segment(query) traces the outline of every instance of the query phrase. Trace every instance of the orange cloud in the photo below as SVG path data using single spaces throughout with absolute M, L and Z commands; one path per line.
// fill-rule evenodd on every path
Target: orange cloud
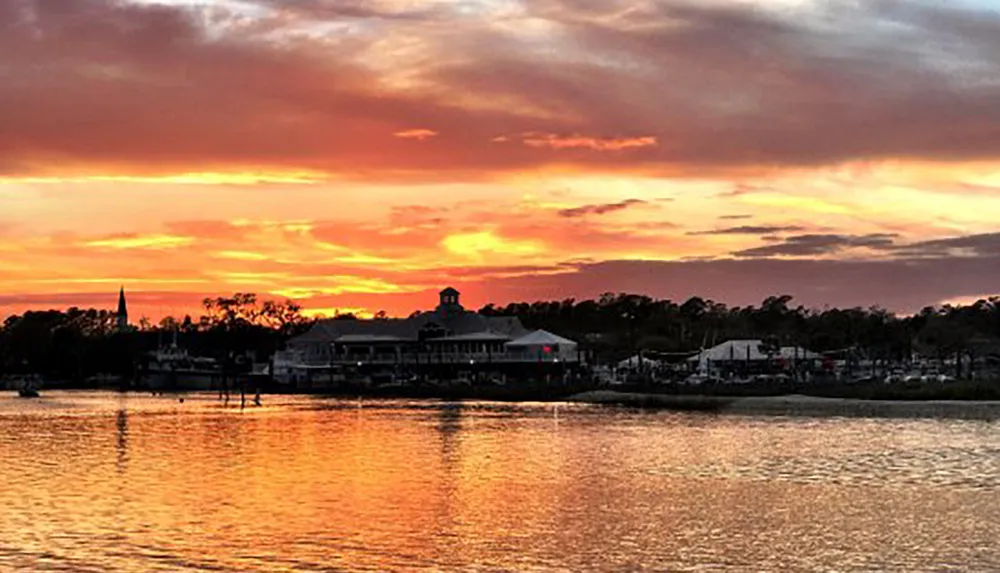
M 214 256 L 225 259 L 252 261 L 262 261 L 267 260 L 271 257 L 264 253 L 248 251 L 228 250 L 214 252 Z
M 275 294 L 286 297 L 296 299 L 310 298 L 319 295 L 337 295 L 351 293 L 383 294 L 404 292 L 417 289 L 410 289 L 383 280 L 354 276 L 338 275 L 336 276 L 306 277 L 296 277 L 288 280 L 292 283 L 311 283 L 315 286 L 291 287 L 284 287 L 271 291 Z
M 620 151 L 654 146 L 658 145 L 657 138 L 652 136 L 625 138 L 596 138 L 577 135 L 561 136 L 553 134 L 535 133 L 530 133 L 520 136 L 523 144 L 532 147 L 548 147 L 556 150 L 571 149 L 587 149 L 597 151 Z
M 169 249 L 188 246 L 195 242 L 192 237 L 163 234 L 143 235 L 136 235 L 132 234 L 88 241 L 84 243 L 87 247 L 113 249 Z
M 664 293 L 657 277 L 672 287 L 733 295 L 711 272 L 750 292 L 772 272 L 809 293 L 810 274 L 852 258 L 878 259 L 882 281 L 908 256 L 928 270 L 948 270 L 948 284 L 913 286 L 936 300 L 988 291 L 986 270 L 926 260 L 957 252 L 991 265 L 985 235 L 996 228 L 1000 126 L 996 18 L 988 12 L 942 4 L 907 7 L 805 3 L 777 11 L 768 1 L 729 3 L 530 0 L 522 2 L 427 3 L 248 0 L 223 8 L 212 3 L 26 0 L 0 3 L 0 254 L 0 306 L 100 302 L 123 281 L 149 313 L 238 289 L 300 296 L 309 307 L 408 310 L 426 307 L 441 283 L 460 284 L 472 303 L 511 296 L 526 298 L 636 287 Z M 748 225 L 721 225 L 719 217 L 748 217 Z M 887 293 L 865 284 L 865 297 Z M 782 256 L 797 265 L 770 267 Z
M 487 256 L 505 255 L 510 256 L 527 256 L 542 253 L 543 247 L 538 241 L 528 240 L 515 240 L 499 236 L 491 231 L 476 231 L 478 232 L 459 233 L 448 235 L 442 241 L 442 246 L 449 252 L 464 258 L 476 260 L 482 260 Z
M 302 313 L 305 316 L 311 318 L 329 318 L 341 315 L 347 315 L 349 314 L 362 319 L 372 319 L 375 313 L 368 309 L 360 307 L 326 307 L 324 308 L 318 308 L 304 309 Z
M 428 129 L 410 129 L 408 130 L 398 131 L 394 133 L 394 137 L 405 139 L 415 139 L 421 141 L 437 136 L 438 132 Z

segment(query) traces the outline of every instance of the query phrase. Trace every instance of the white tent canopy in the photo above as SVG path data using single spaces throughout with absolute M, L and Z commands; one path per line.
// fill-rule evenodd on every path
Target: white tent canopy
M 578 343 L 543 330 L 537 330 L 505 344 L 509 352 L 534 359 L 560 361 L 574 361 L 578 359 L 577 352 Z
M 540 346 L 576 347 L 578 343 L 543 330 L 537 330 L 507 343 L 507 347 L 522 348 Z
M 702 364 L 707 362 L 750 361 L 763 361 L 768 359 L 768 355 L 760 350 L 764 341 L 757 339 L 749 339 L 747 340 L 731 340 L 705 350 L 686 360 Z M 788 360 L 816 360 L 822 357 L 818 354 L 800 347 L 790 347 L 781 347 L 779 353 L 773 356 Z

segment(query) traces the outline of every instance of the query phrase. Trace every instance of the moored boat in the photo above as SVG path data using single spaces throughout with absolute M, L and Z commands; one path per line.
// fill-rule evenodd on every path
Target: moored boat
M 19 397 L 26 398 L 36 398 L 40 397 L 40 393 L 36 389 L 32 388 L 20 388 L 18 392 Z
M 184 349 L 172 344 L 149 354 L 142 373 L 142 384 L 152 390 L 215 390 L 221 386 L 223 374 L 221 367 L 214 358 L 192 356 Z
M 37 376 L 21 376 L 9 383 L 8 382 L 8 387 L 13 387 L 17 389 L 19 397 L 26 398 L 36 398 L 41 397 L 37 386 L 39 386 Z

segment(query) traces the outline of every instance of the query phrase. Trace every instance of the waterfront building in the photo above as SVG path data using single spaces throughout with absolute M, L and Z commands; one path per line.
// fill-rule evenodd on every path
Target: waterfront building
M 545 331 L 528 331 L 516 316 L 488 316 L 462 308 L 459 291 L 450 287 L 439 292 L 439 304 L 433 310 L 415 313 L 406 319 L 379 319 L 365 320 L 336 318 L 320 320 L 306 333 L 291 340 L 286 351 L 275 356 L 275 375 L 280 371 L 290 374 L 293 369 L 307 374 L 329 369 L 351 367 L 372 369 L 378 367 L 422 371 L 433 370 L 439 366 L 452 366 L 478 370 L 507 370 L 517 365 L 557 364 L 562 365 L 579 363 L 580 359 L 576 342 Z

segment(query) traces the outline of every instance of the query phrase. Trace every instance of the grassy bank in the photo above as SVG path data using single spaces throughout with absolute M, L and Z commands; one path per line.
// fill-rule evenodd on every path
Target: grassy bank
M 734 385 L 730 384 L 707 384 L 696 386 L 661 384 L 615 386 L 613 390 L 624 393 L 685 396 L 710 396 L 732 398 L 784 396 L 793 394 L 817 397 L 869 400 L 892 400 L 915 401 L 944 400 L 971 401 L 1000 400 L 1000 380 L 959 380 L 947 382 L 894 383 L 871 382 L 848 384 L 831 382 L 812 384 L 791 383 Z
M 949 401 L 969 401 L 1000 400 L 1000 380 L 958 380 L 950 382 L 930 382 L 915 384 L 898 383 L 888 384 L 839 385 L 820 386 L 802 391 L 803 394 L 820 397 L 849 398 L 868 400 L 889 400 L 922 401 L 944 400 Z
M 578 394 L 568 399 L 574 402 L 646 409 L 678 411 L 690 411 L 694 410 L 747 415 L 833 416 L 852 417 L 925 417 L 986 420 L 991 421 L 1000 419 L 1000 401 L 938 400 L 882 400 L 822 397 L 799 395 L 730 397 L 722 396 L 630 393 L 601 390 Z

